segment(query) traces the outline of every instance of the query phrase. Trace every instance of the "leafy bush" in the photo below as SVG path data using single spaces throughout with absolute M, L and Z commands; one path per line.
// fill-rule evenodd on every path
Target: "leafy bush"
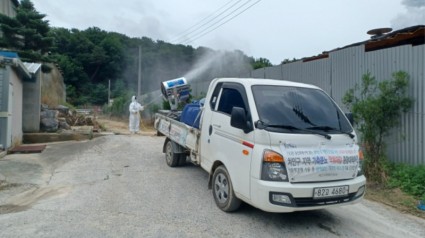
M 123 117 L 128 116 L 129 111 L 128 113 L 130 102 L 130 96 L 126 95 L 127 96 L 122 96 L 114 99 L 114 100 L 111 106 L 103 109 L 104 113 L 109 113 L 110 115 L 111 116 L 123 118 Z
M 379 82 L 369 72 L 363 75 L 361 84 L 347 91 L 343 98 L 343 102 L 353 113 L 357 128 L 360 132 L 365 154 L 365 174 L 371 180 L 378 182 L 382 182 L 387 180 L 387 175 L 384 166 L 386 162 L 385 147 L 385 138 L 390 132 L 392 128 L 398 126 L 402 113 L 406 112 L 411 108 L 413 101 L 407 94 L 409 75 L 403 71 L 399 71 L 392 74 L 392 79 L 387 80 L 383 80 Z
M 165 100 L 163 100 L 162 103 L 162 108 L 165 110 L 170 110 L 171 108 L 169 102 Z
M 417 197 L 425 201 L 425 165 L 415 166 L 403 164 L 390 164 L 387 170 L 390 176 L 388 183 L 389 187 L 399 187 L 405 192 L 409 194 Z
M 160 109 L 160 105 L 156 104 L 150 104 L 148 107 L 148 109 L 149 113 L 153 114 L 157 113 Z

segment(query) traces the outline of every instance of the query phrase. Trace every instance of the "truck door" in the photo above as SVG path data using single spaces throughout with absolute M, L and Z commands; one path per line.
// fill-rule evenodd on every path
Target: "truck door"
M 249 121 L 251 119 L 248 102 L 245 89 L 241 84 L 233 83 L 223 83 L 215 109 L 212 111 L 210 125 L 208 126 L 211 131 L 209 138 L 210 147 L 213 151 L 209 152 L 214 155 L 215 160 L 219 160 L 223 162 L 229 172 L 236 195 L 250 199 L 250 178 L 251 156 L 254 145 L 254 132 L 246 133 L 242 130 L 231 126 L 231 112 L 233 107 L 240 107 L 245 109 Z

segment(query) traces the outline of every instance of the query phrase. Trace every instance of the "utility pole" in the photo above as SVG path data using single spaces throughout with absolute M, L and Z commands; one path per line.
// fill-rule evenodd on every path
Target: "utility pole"
M 140 44 L 139 46 L 139 54 L 138 61 L 139 59 L 138 70 L 138 83 L 137 100 L 138 102 L 142 102 L 139 100 L 141 100 L 140 95 L 141 97 L 141 71 L 142 59 L 141 61 L 142 49 Z
M 110 94 L 111 82 L 112 81 L 108 80 L 108 100 L 107 105 L 110 106 Z

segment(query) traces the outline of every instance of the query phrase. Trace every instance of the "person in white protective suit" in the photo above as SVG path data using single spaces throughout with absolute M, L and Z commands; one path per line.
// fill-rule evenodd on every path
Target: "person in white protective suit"
M 138 133 L 139 129 L 140 120 L 140 116 L 139 111 L 143 111 L 144 108 L 141 104 L 137 102 L 136 97 L 137 96 L 132 96 L 132 101 L 129 106 L 129 110 L 130 114 L 129 119 L 129 129 L 132 134 L 134 133 Z

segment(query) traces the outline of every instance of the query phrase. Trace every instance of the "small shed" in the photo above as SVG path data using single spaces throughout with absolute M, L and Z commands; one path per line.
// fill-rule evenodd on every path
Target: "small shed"
M 31 75 L 25 66 L 18 57 L 17 53 L 11 52 L 0 51 L 0 148 L 7 149 L 11 147 L 22 143 L 23 133 L 22 127 L 23 109 L 23 98 L 24 80 L 31 80 Z

